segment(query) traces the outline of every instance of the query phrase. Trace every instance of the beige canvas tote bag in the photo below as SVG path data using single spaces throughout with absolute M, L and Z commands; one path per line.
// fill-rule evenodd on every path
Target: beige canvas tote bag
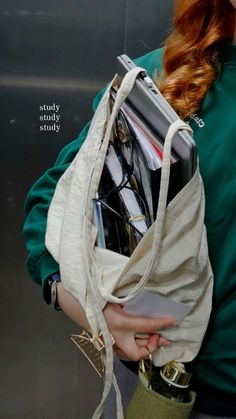
M 208 256 L 208 252 L 204 222 L 204 190 L 198 167 L 190 181 L 166 207 L 170 168 L 171 143 L 176 131 L 191 128 L 178 118 L 170 127 L 165 140 L 159 199 L 156 220 L 144 236 L 130 258 L 105 249 L 95 247 L 97 230 L 93 223 L 93 200 L 97 191 L 109 142 L 112 137 L 113 125 L 122 104 L 131 90 L 138 75 L 144 69 L 137 67 L 126 74 L 120 87 L 116 76 L 112 81 L 101 100 L 93 118 L 87 137 L 76 157 L 59 181 L 49 210 L 46 237 L 46 247 L 59 264 L 63 287 L 73 295 L 81 304 L 86 314 L 94 336 L 102 332 L 106 347 L 106 362 L 105 383 L 102 401 L 94 414 L 93 419 L 101 417 L 105 400 L 113 381 L 117 392 L 117 418 L 123 418 L 120 396 L 113 372 L 113 354 L 110 336 L 102 311 L 107 301 L 122 304 L 137 295 L 143 288 L 191 306 L 192 310 L 179 326 L 165 331 L 164 335 L 173 342 L 170 347 L 163 347 L 154 353 L 153 358 L 155 365 L 161 366 L 174 359 L 184 362 L 191 361 L 199 351 L 209 319 L 211 308 L 213 278 Z M 118 87 L 118 92 L 112 111 L 110 111 L 110 91 L 113 86 Z

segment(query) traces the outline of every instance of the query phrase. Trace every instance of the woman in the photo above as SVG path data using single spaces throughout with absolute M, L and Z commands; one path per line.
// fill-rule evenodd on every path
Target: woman
M 236 311 L 236 221 L 234 216 L 236 204 L 236 144 L 235 140 L 236 132 L 235 104 L 236 90 L 236 29 L 235 20 L 236 0 L 178 0 L 174 19 L 175 29 L 167 41 L 164 50 L 156 50 L 137 60 L 137 64 L 147 69 L 150 76 L 156 79 L 161 91 L 180 116 L 190 122 L 198 148 L 201 172 L 204 184 L 206 197 L 206 214 L 205 219 L 208 235 L 209 253 L 215 279 L 215 284 L 212 313 L 209 326 L 200 353 L 192 364 L 193 374 L 193 384 L 198 394 L 194 417 L 236 417 L 236 329 L 235 325 Z M 28 252 L 28 269 L 34 280 L 42 285 L 44 297 L 50 300 L 50 292 L 48 278 L 60 268 L 45 248 L 44 240 L 47 212 L 57 181 L 74 157 L 85 138 L 88 130 L 89 123 L 84 129 L 77 140 L 65 147 L 60 154 L 55 164 L 32 188 L 26 202 L 26 217 L 24 231 Z M 159 346 L 172 344 L 163 337 L 153 333 L 156 329 L 172 326 L 175 320 L 171 318 L 160 318 L 148 319 L 125 314 L 120 306 L 108 303 L 104 309 L 104 313 L 109 329 L 115 340 L 115 351 L 119 357 L 136 361 L 155 351 Z M 57 286 L 58 303 L 66 314 L 83 327 L 88 328 L 88 322 L 78 303 L 63 288 L 60 281 Z M 148 339 L 135 339 L 134 334 L 136 330 L 150 334 Z M 101 94 L 95 98 L 94 107 L 98 104 Z

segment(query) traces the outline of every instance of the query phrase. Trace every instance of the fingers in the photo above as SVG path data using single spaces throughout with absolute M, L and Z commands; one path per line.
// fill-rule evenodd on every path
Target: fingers
M 147 338 L 136 338 L 131 336 L 127 338 L 126 342 L 122 341 L 121 344 L 122 349 L 116 345 L 114 346 L 114 350 L 120 359 L 138 361 L 143 358 L 146 358 L 157 350 L 162 346 L 167 346 L 171 345 L 171 342 L 158 334 L 152 334 Z
M 148 356 L 148 351 L 152 353 L 161 346 L 165 346 L 169 344 L 169 341 L 162 337 L 157 332 L 157 330 L 161 330 L 176 324 L 176 320 L 172 317 L 166 317 L 150 318 L 132 315 L 124 311 L 122 307 L 116 304 L 108 303 L 103 311 L 110 331 L 115 340 L 115 345 L 114 349 L 120 358 L 136 361 Z M 140 339 L 134 335 L 138 332 L 145 339 Z
M 169 327 L 176 325 L 176 319 L 172 317 L 164 317 L 150 318 L 138 316 L 134 316 L 126 313 L 122 320 L 123 320 L 123 327 L 126 329 L 131 329 L 134 331 L 141 333 L 148 333 L 148 334 L 157 332 L 158 330 L 162 330 Z
M 159 342 L 160 338 L 158 334 L 151 334 L 148 339 L 148 344 L 147 342 L 146 348 L 148 348 L 150 352 L 151 353 L 152 353 L 157 350 L 159 346 Z
M 162 336 L 160 336 L 159 343 L 159 347 L 164 346 L 169 346 L 171 345 L 171 341 L 170 341 Z
M 159 345 L 160 338 L 158 334 L 152 334 L 145 338 L 141 339 L 135 337 L 135 340 L 138 346 L 141 347 L 147 347 L 151 350 L 149 351 L 152 352 L 156 350 L 156 349 Z
M 154 351 L 156 347 L 156 344 L 158 347 L 165 346 L 170 346 L 171 344 L 171 342 L 169 340 L 158 334 L 151 334 L 146 338 L 137 338 L 135 335 L 135 338 L 137 345 L 141 347 L 145 347 L 148 346 L 152 353 L 152 349 L 153 339 L 154 341 Z
M 139 346 L 134 337 L 127 338 L 126 342 L 122 342 L 121 345 L 122 346 L 118 349 L 120 350 L 131 360 L 135 361 L 139 361 L 140 359 L 148 357 L 149 353 L 153 352 L 157 349 L 158 343 L 157 345 L 158 339 L 154 339 L 151 343 L 150 348 L 146 346 Z
M 135 340 L 138 346 L 143 347 L 147 346 L 148 345 L 149 335 L 148 338 L 137 338 L 135 335 Z
M 114 350 L 121 359 L 127 359 L 135 361 L 139 361 L 140 359 L 148 357 L 152 353 L 158 349 L 159 345 L 159 334 L 154 334 L 145 339 L 135 339 L 134 335 L 126 336 L 125 340 L 124 337 L 120 344 L 120 347 L 115 346 Z

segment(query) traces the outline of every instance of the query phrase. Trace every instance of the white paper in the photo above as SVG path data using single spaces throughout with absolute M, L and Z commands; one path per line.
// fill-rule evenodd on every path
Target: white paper
M 132 127 L 138 141 L 141 147 L 145 157 L 147 161 L 148 166 L 150 170 L 155 171 L 160 168 L 162 167 L 162 160 L 155 150 L 150 141 L 151 140 L 148 140 L 146 132 L 142 130 L 142 126 L 137 125 L 131 118 L 128 114 L 127 112 L 123 111 L 127 120 L 130 124 Z
M 132 314 L 139 315 L 147 317 L 157 317 L 170 316 L 176 318 L 177 322 L 181 322 L 190 311 L 192 309 L 189 305 L 171 300 L 156 293 L 152 293 L 144 290 L 131 300 L 124 304 L 124 310 Z

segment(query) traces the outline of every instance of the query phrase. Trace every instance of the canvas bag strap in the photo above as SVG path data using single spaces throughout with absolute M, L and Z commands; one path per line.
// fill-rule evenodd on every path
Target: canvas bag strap
M 113 383 L 116 391 L 117 413 L 117 419 L 123 419 L 123 414 L 120 394 L 115 377 L 113 374 L 113 350 L 110 339 L 110 334 L 102 312 L 102 310 L 98 302 L 99 300 L 98 295 L 100 291 L 98 284 L 91 275 L 89 260 L 87 256 L 90 252 L 89 234 L 87 234 L 89 227 L 89 220 L 91 220 L 91 207 L 93 204 L 92 198 L 93 199 L 97 190 L 104 164 L 106 154 L 115 121 L 121 106 L 132 89 L 138 75 L 145 70 L 142 69 L 144 68 L 136 67 L 128 72 L 125 76 L 117 93 L 114 105 L 110 115 L 106 130 L 96 162 L 90 183 L 89 193 L 87 199 L 87 207 L 86 211 L 88 216 L 85 219 L 83 235 L 87 250 L 85 253 L 84 263 L 86 264 L 87 279 L 89 283 L 89 287 L 90 295 L 93 300 L 93 311 L 96 313 L 96 317 L 103 337 L 106 349 L 105 360 L 106 364 L 105 375 L 105 383 L 101 402 L 94 413 L 93 419 L 98 419 L 102 415 L 104 403 L 108 395 L 112 383 Z M 115 77 L 109 89 L 117 82 Z
M 113 128 L 117 117 L 121 107 L 123 103 L 133 88 L 135 82 L 137 78 L 140 73 L 146 71 L 140 67 L 136 67 L 131 70 L 127 72 L 117 92 L 114 102 L 113 106 L 112 111 L 108 118 L 109 118 L 105 132 L 104 138 L 102 140 L 100 149 L 94 166 L 87 199 L 86 212 L 88 220 L 91 220 L 93 211 L 93 199 L 97 192 L 106 156 L 109 143 L 112 137 Z M 117 86 L 117 75 L 113 80 L 108 89 L 111 91 L 112 86 Z M 87 237 L 87 233 L 85 233 L 85 237 Z M 110 98 L 108 96 L 108 101 Z
M 167 200 L 169 185 L 170 178 L 171 156 L 171 150 L 173 139 L 177 133 L 181 130 L 186 130 L 192 133 L 191 127 L 186 123 L 180 119 L 178 119 L 171 124 L 168 130 L 165 140 L 163 154 L 163 162 L 162 166 L 160 187 L 158 205 L 155 224 L 153 240 L 152 251 L 152 257 L 147 270 L 144 275 L 142 279 L 143 284 L 141 286 L 146 282 L 147 282 L 148 278 L 152 273 L 155 267 L 158 262 L 158 255 L 160 250 L 163 230 L 165 219 L 166 210 L 167 204 Z
M 107 117 L 108 119 L 107 127 L 105 131 L 104 138 L 100 140 L 101 142 L 101 146 L 95 162 L 93 162 L 93 171 L 89 180 L 89 185 L 88 194 L 87 194 L 85 211 L 87 216 L 84 219 L 83 229 L 84 251 L 84 265 L 87 278 L 86 282 L 90 284 L 91 290 L 97 302 L 99 299 L 99 294 L 103 296 L 108 301 L 113 301 L 113 296 L 104 289 L 99 281 L 94 281 L 91 275 L 91 255 L 93 251 L 91 247 L 90 234 L 93 209 L 93 200 L 97 192 L 104 164 L 107 151 L 112 134 L 114 124 L 121 107 L 124 102 L 131 91 L 137 78 L 140 73 L 146 71 L 140 67 L 136 67 L 126 73 L 126 74 L 117 92 L 111 114 Z M 117 77 L 115 77 L 109 86 L 106 93 L 111 90 L 112 87 L 117 84 Z M 108 95 L 106 101 L 110 100 Z M 106 104 L 102 105 L 106 107 Z

